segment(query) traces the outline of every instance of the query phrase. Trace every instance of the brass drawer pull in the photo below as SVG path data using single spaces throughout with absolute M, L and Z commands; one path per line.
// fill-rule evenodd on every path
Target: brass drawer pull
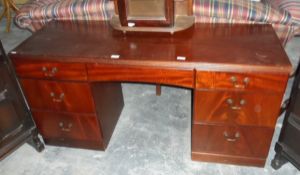
M 244 105 L 246 104 L 246 100 L 242 99 L 240 100 L 239 105 L 236 105 L 233 99 L 232 98 L 228 98 L 226 101 L 228 105 L 229 105 L 232 110 L 241 110 Z
M 65 96 L 65 95 L 66 94 L 62 93 L 58 96 L 53 92 L 51 92 L 50 95 L 52 98 L 53 102 L 58 102 L 59 103 L 63 101 Z
M 70 132 L 73 125 L 74 124 L 70 123 L 66 126 L 65 126 L 64 122 L 59 122 L 59 126 L 61 129 L 61 131 L 68 132 Z
M 235 132 L 235 134 L 231 135 L 226 131 L 224 131 L 223 136 L 224 134 L 225 139 L 230 142 L 234 142 L 238 140 L 240 137 L 240 133 L 239 132 Z
M 230 80 L 235 88 L 242 89 L 246 88 L 247 86 L 250 82 L 250 78 L 248 77 L 246 77 L 244 78 L 242 83 L 239 83 L 237 78 L 236 76 L 232 76 L 230 79 Z
M 58 72 L 58 68 L 56 67 L 54 67 L 50 70 L 48 70 L 48 68 L 44 66 L 43 65 L 42 70 L 44 74 L 44 76 L 48 77 L 52 77 L 56 75 L 55 74 Z

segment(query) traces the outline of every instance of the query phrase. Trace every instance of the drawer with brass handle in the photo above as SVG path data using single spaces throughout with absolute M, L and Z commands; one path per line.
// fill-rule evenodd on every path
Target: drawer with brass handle
M 71 132 L 72 126 L 73 128 L 73 123 L 70 123 L 72 122 L 65 124 L 67 123 L 61 122 L 59 122 L 59 126 L 61 129 L 61 131 L 67 132 Z
M 50 95 L 52 98 L 53 96 L 52 101 L 54 102 L 58 102 L 59 103 L 63 102 L 65 95 L 63 92 L 58 95 L 57 95 L 53 92 L 51 92 Z
M 232 87 L 239 89 L 243 89 L 247 88 L 247 87 L 250 83 L 250 78 L 246 76 L 239 81 L 237 77 L 235 76 L 231 76 L 230 79 L 230 81 L 232 85 Z
M 58 71 L 58 68 L 56 67 L 52 67 L 49 71 L 48 68 L 45 66 L 42 67 L 42 72 L 43 72 L 45 77 L 50 78 L 50 77 L 54 77 Z
M 263 164 L 267 156 L 269 151 L 269 147 L 272 139 L 273 133 L 273 129 L 266 127 L 238 126 L 216 125 L 210 125 L 192 124 L 192 157 L 193 161 L 198 159 L 204 161 L 214 161 L 222 163 L 233 163 L 246 164 L 250 162 L 255 162 Z M 248 144 L 250 143 L 256 143 L 254 144 Z
M 81 113 L 95 113 L 94 104 L 92 96 L 90 87 L 88 83 L 72 82 L 63 82 L 44 80 L 24 79 L 20 79 L 20 82 L 29 105 L 33 109 L 47 110 L 56 111 L 70 112 Z
M 225 130 L 223 133 L 225 139 L 230 142 L 233 142 L 237 141 L 240 137 L 240 133 L 237 131 L 233 133 L 231 133 Z
M 235 101 L 235 99 L 236 99 L 238 98 L 232 99 L 234 98 L 227 98 L 226 103 L 229 105 L 230 109 L 235 110 L 241 110 L 243 106 L 247 105 L 246 104 L 246 100 L 244 99 L 240 99 Z
M 77 63 L 68 63 L 46 62 L 42 62 L 28 61 L 24 62 L 20 60 L 16 61 L 14 61 L 14 63 L 17 75 L 22 78 L 40 78 L 45 79 L 66 80 L 77 80 L 81 81 L 83 80 L 87 80 L 87 75 L 86 71 L 85 64 Z
M 196 80 L 196 89 L 222 89 L 242 91 L 245 90 L 258 90 L 265 91 L 282 92 L 285 90 L 285 86 L 288 79 L 288 75 L 276 74 L 266 74 L 260 73 L 262 74 L 246 73 L 239 73 L 217 72 L 213 72 L 197 71 Z
M 78 114 L 74 114 L 54 112 L 48 112 L 36 110 L 33 110 L 32 114 L 39 130 L 46 142 L 49 141 L 53 143 L 59 143 L 65 145 L 69 144 L 74 146 L 74 143 L 79 142 L 77 143 L 84 142 L 89 142 L 93 143 L 97 145 L 101 145 L 100 148 L 102 147 L 102 136 L 98 121 L 95 115 Z
M 197 107 L 194 111 L 194 123 L 201 123 L 224 124 L 235 124 L 244 125 L 263 126 L 274 127 L 275 123 L 276 123 L 281 103 L 282 95 L 279 93 L 265 93 L 261 92 L 241 91 L 223 91 L 201 90 L 196 90 L 194 97 L 194 102 Z

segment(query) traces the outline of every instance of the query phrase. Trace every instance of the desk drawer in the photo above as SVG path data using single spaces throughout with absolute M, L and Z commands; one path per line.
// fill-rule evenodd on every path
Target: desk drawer
M 194 70 L 182 70 L 163 68 L 157 68 L 149 67 L 137 66 L 113 65 L 90 64 L 87 66 L 88 70 L 89 81 L 120 81 L 139 82 L 152 83 L 172 85 L 180 86 L 184 87 L 193 88 L 194 86 Z
M 247 91 L 223 91 L 201 90 L 195 90 L 194 102 L 195 108 L 194 123 L 206 123 L 223 124 L 227 123 L 232 124 L 246 125 L 263 126 L 274 127 L 275 123 L 276 123 L 281 103 L 282 97 L 282 93 L 267 93 Z
M 265 160 L 268 154 L 270 145 L 272 138 L 274 130 L 272 128 L 258 127 L 221 126 L 213 125 L 202 125 L 194 124 L 192 130 L 192 159 L 194 160 L 211 161 L 224 163 L 247 164 L 255 165 L 260 166 L 264 166 Z
M 62 141 L 74 140 L 83 141 L 87 140 L 94 141 L 100 141 L 102 140 L 101 136 L 101 132 L 99 126 L 98 121 L 95 115 L 67 114 L 69 113 L 55 113 L 39 111 L 33 110 L 32 114 L 39 130 L 44 138 L 49 139 L 56 139 Z
M 38 78 L 47 79 L 66 80 L 87 80 L 87 75 L 86 71 L 85 64 L 75 63 L 63 63 L 47 62 L 23 61 L 14 61 L 16 72 L 19 77 L 26 78 Z
M 284 92 L 288 78 L 288 75 L 280 74 L 270 74 L 256 73 L 258 74 L 252 73 L 231 73 L 213 72 L 197 71 L 196 80 L 196 87 L 199 89 L 209 89 L 213 88 L 218 89 L 241 90 L 260 90 L 267 91 Z
M 24 79 L 20 79 L 21 84 L 30 107 L 33 109 L 38 109 L 56 111 L 60 111 L 82 113 L 93 113 L 95 112 L 93 99 L 92 98 L 90 87 L 88 83 L 70 82 L 61 82 L 45 80 Z

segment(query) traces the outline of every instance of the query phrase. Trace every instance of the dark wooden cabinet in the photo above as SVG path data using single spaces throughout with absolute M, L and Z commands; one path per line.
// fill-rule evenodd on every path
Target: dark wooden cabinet
M 279 139 L 275 146 L 276 154 L 271 164 L 274 169 L 278 169 L 284 164 L 288 161 L 292 163 L 296 167 L 300 170 L 300 141 L 299 143 L 300 137 L 300 64 L 295 73 L 295 77 L 289 101 L 287 103 L 285 116 Z
M 26 104 L 21 91 L 14 72 L 6 55 L 2 46 L 2 44 L 0 41 L 0 116 L 0 159 L 2 159 L 14 150 L 27 141 L 39 151 L 43 151 L 44 147 L 43 143 L 39 139 L 37 135 L 38 134 L 37 129 L 34 123 L 30 112 Z

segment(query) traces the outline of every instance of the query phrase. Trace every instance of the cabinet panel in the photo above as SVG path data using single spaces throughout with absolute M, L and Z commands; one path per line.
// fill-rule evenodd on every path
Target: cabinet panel
M 95 113 L 94 103 L 92 97 L 90 88 L 88 83 L 61 82 L 55 81 L 41 80 L 25 79 L 21 79 L 20 81 L 27 99 L 30 107 L 34 109 L 38 109 L 58 111 L 74 112 L 83 113 Z
M 15 60 L 13 59 L 16 71 L 18 77 L 27 78 L 41 78 L 46 79 L 67 80 L 87 80 L 87 78 L 85 64 L 75 63 L 61 63 L 51 62 L 33 61 L 25 60 L 27 61 Z
M 37 151 L 41 151 L 44 149 L 44 145 L 37 136 L 37 130 L 32 118 L 31 114 L 27 106 L 17 81 L 16 76 L 8 58 L 5 53 L 0 40 L 0 161 L 4 158 L 19 147 L 24 143 L 27 142 L 33 146 Z
M 250 73 L 237 73 L 219 72 L 215 72 L 197 71 L 196 80 L 196 87 L 199 88 L 211 89 L 212 88 L 218 89 L 241 90 L 260 90 L 265 91 L 284 92 L 288 76 L 284 74 Z
M 195 107 L 194 112 L 194 123 L 234 124 L 245 125 L 263 126 L 274 127 L 275 123 L 276 123 L 281 103 L 282 95 L 279 93 L 262 93 L 248 92 L 226 91 L 197 90 L 195 92 L 194 101 Z
M 230 126 L 204 125 L 194 124 L 192 128 L 192 159 L 194 160 L 211 161 L 225 163 L 245 164 L 249 164 L 259 166 L 264 166 L 265 160 L 268 154 L 271 141 L 273 134 L 273 129 L 265 127 L 250 127 Z

